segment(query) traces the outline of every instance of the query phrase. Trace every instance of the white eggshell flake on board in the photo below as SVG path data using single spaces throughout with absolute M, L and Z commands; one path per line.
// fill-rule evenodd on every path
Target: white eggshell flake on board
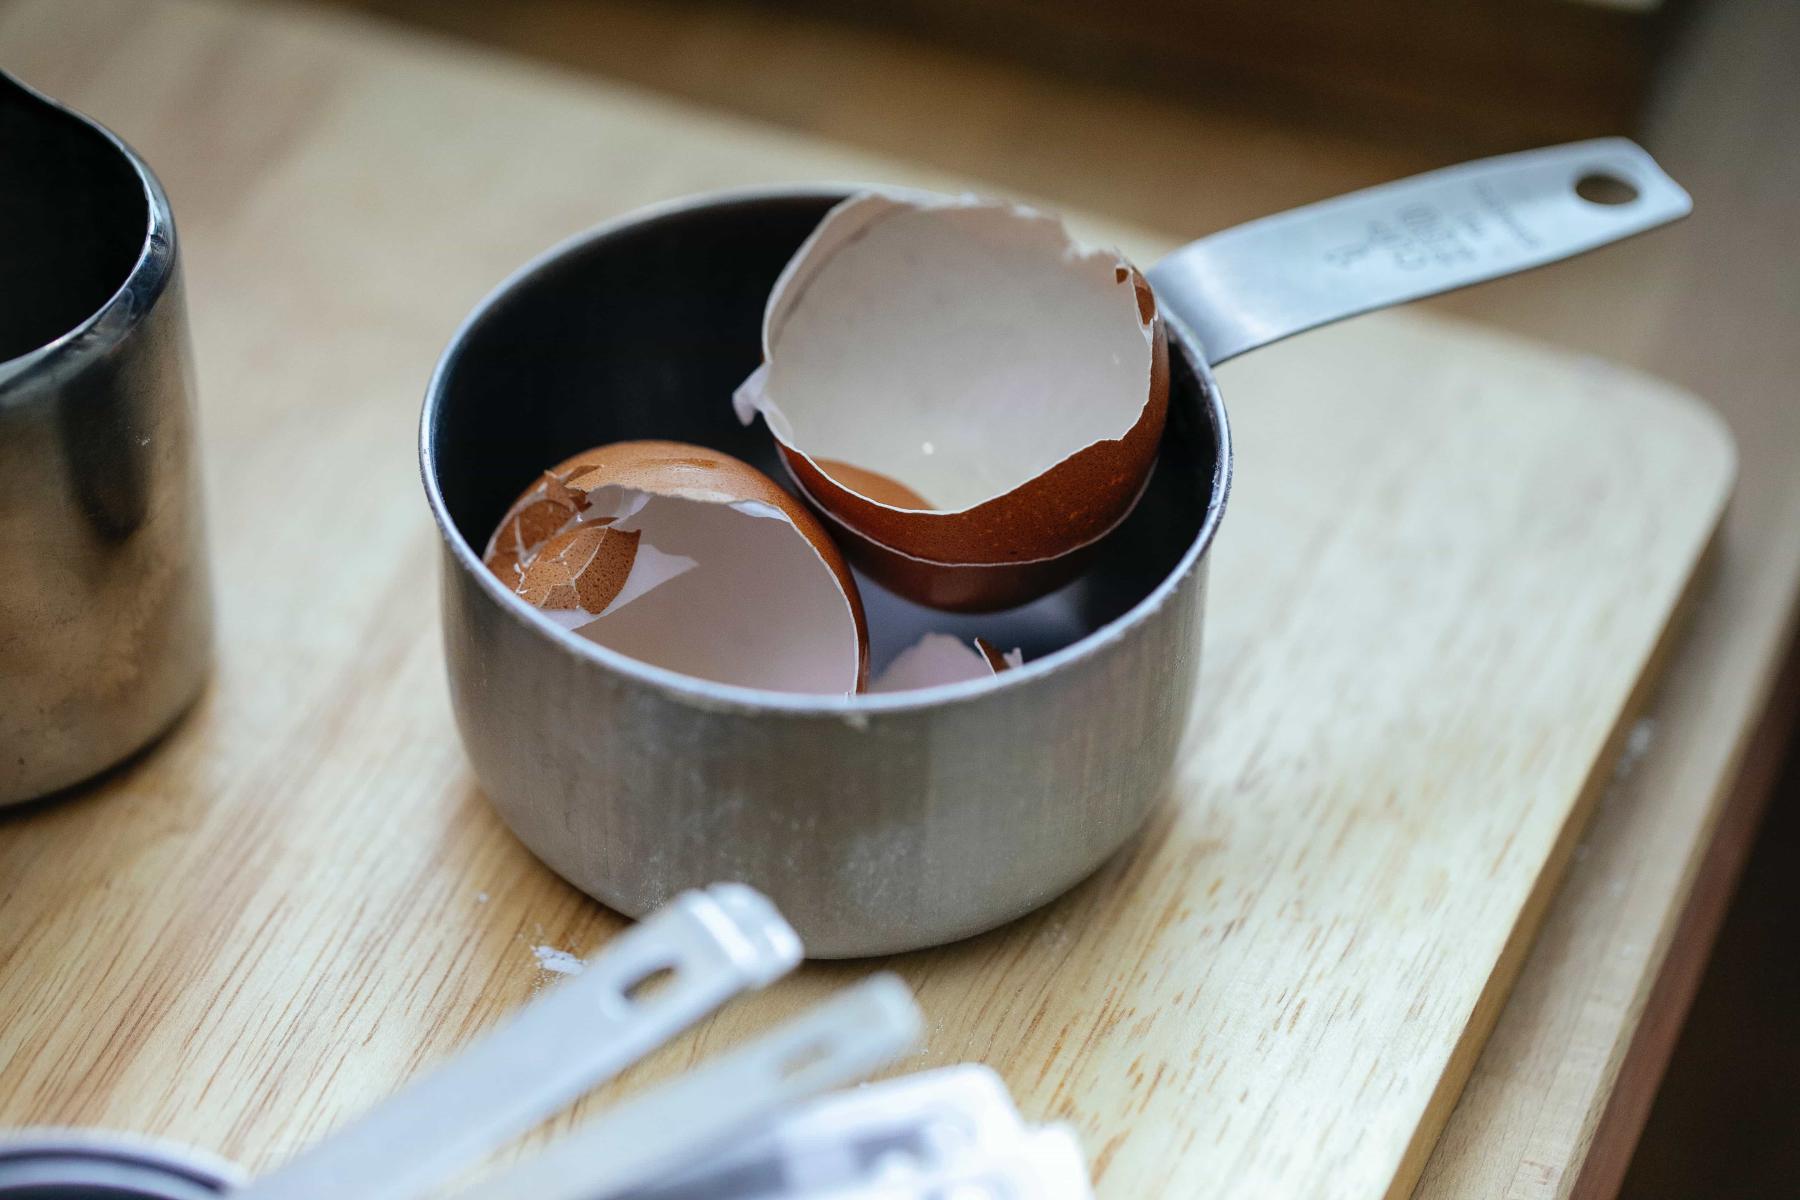
M 496 530 L 483 558 L 500 580 L 554 623 L 632 658 L 707 680 L 786 692 L 845 695 L 858 690 L 866 674 L 867 640 L 860 598 L 849 570 L 815 518 L 759 471 L 729 456 L 679 442 L 627 442 L 596 448 L 549 470 L 513 505 Z

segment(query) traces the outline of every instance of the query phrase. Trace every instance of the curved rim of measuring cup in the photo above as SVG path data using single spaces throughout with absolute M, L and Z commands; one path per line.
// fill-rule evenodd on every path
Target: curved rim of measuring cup
M 143 190 L 147 216 L 138 255 L 121 283 L 93 313 L 49 342 L 11 358 L 0 360 L 0 408 L 8 403 L 12 383 L 65 360 L 82 359 L 105 352 L 128 336 L 152 309 L 173 275 L 176 247 L 173 214 L 162 186 L 146 162 L 122 139 L 103 124 L 45 94 L 6 71 L 0 69 L 0 87 L 14 87 L 35 102 L 93 130 L 129 163 Z
M 246 1176 L 237 1166 L 215 1155 L 161 1139 L 137 1134 L 67 1127 L 28 1127 L 0 1133 L 0 1200 L 12 1193 L 12 1189 L 80 1184 L 135 1188 L 146 1197 L 185 1199 L 189 1196 L 223 1195 L 244 1183 Z

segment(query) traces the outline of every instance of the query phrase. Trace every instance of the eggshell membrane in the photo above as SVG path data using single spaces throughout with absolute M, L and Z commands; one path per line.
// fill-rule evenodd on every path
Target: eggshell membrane
M 1130 512 L 1154 463 L 1167 411 L 1169 376 L 1166 334 L 1147 281 L 1119 256 L 1080 250 L 1051 218 L 1012 206 L 915 194 L 864 193 L 837 207 L 791 261 L 771 296 L 765 319 L 765 363 L 736 397 L 740 418 L 763 412 L 789 473 L 818 506 L 860 537 L 851 544 L 852 559 L 875 574 L 863 548 L 869 541 L 916 562 L 960 565 L 1032 563 L 1057 558 L 1103 537 Z M 915 486 L 876 466 L 871 445 L 860 458 L 802 445 L 806 414 L 789 414 L 794 385 L 782 375 L 782 341 L 787 324 L 837 258 L 900 216 L 924 212 L 966 217 L 963 238 L 1013 238 L 1015 224 L 1025 227 L 1018 253 L 1004 260 L 1022 274 L 1038 259 L 1083 272 L 1082 287 L 1106 305 L 1109 334 L 1071 353 L 1109 355 L 1116 371 L 1085 389 L 1063 381 L 1080 367 L 1076 360 L 1024 386 L 1075 387 L 1076 395 L 1052 398 L 1051 414 L 1038 413 L 1015 393 L 1005 397 L 1011 428 L 976 431 L 995 458 L 1005 458 L 1009 441 L 1077 411 L 1091 399 L 1105 412 L 1081 415 L 1090 433 L 1107 417 L 1117 425 L 1053 461 L 1036 460 L 999 495 L 959 507 L 931 507 L 931 488 Z M 1028 296 L 1003 306 L 1023 309 L 1014 319 L 1000 315 L 990 346 L 973 348 L 978 357 L 1016 360 L 1060 353 L 1071 338 L 1053 317 L 1031 308 Z M 833 371 L 852 379 L 854 366 L 840 361 L 856 353 L 850 332 L 883 323 L 855 313 L 855 304 L 831 294 L 814 304 L 833 309 L 819 320 L 850 322 L 837 332 L 845 343 L 812 353 L 815 362 L 837 351 Z M 965 425 L 982 410 L 983 394 L 977 380 L 970 396 L 957 398 L 965 413 L 945 412 L 942 425 Z M 955 275 L 956 254 L 941 254 L 907 267 Z M 996 270 L 986 278 L 952 280 L 982 300 Z M 930 339 L 912 356 L 920 371 L 932 362 Z M 1125 361 L 1136 333 L 1143 380 L 1132 384 L 1139 364 Z M 891 358 L 884 375 L 907 376 L 905 357 Z M 888 568 L 888 578 L 921 576 L 921 570 Z M 1066 578 L 1062 571 L 1035 571 L 1028 575 Z M 942 428 L 913 431 L 925 440 Z M 934 604 L 914 588 L 904 594 Z M 889 425 L 887 437 L 905 437 Z
M 764 599 L 770 608 L 758 614 L 739 610 L 755 602 L 764 582 L 791 590 L 805 584 L 790 568 L 767 569 L 790 550 L 786 542 L 762 542 L 777 525 L 802 539 L 845 603 L 854 639 L 854 671 L 844 690 L 861 690 L 868 677 L 867 625 L 854 577 L 817 517 L 756 468 L 717 451 L 677 442 L 639 441 L 597 447 L 558 463 L 527 488 L 501 520 L 483 558 L 515 594 L 536 582 L 560 590 L 543 593 L 568 607 L 544 614 L 589 639 L 632 655 L 622 640 L 649 638 L 665 649 L 658 657 L 633 656 L 704 678 L 797 691 L 833 691 L 742 679 L 742 663 L 727 663 L 723 674 L 701 653 L 708 648 L 703 637 L 671 638 L 666 626 L 684 611 L 700 614 L 712 606 L 715 619 L 731 624 L 726 641 L 710 648 L 726 658 L 753 653 L 763 627 L 797 616 L 778 594 Z M 651 523 L 684 548 L 708 544 L 708 551 L 688 558 L 652 547 Z M 678 581 L 686 602 L 676 605 L 641 600 L 647 591 Z M 657 569 L 645 587 L 629 572 L 648 558 Z M 539 569 L 537 560 L 557 553 L 574 559 L 572 571 L 559 562 Z M 578 612 L 568 601 L 586 579 L 588 585 Z M 532 542 L 560 511 L 564 525 Z M 643 541 L 636 530 L 612 529 L 613 521 L 643 524 Z M 629 534 L 633 561 L 624 560 L 622 535 Z M 590 603 L 605 600 L 612 607 L 596 615 Z M 732 516 L 708 512 L 708 505 L 732 509 Z M 749 524 L 719 526 L 734 518 Z

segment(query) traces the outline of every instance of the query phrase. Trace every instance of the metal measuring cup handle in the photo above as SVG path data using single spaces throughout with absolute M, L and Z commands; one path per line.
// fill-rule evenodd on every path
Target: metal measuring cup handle
M 1200 239 L 1168 255 L 1147 273 L 1164 309 L 1191 330 L 1214 366 L 1253 349 L 1331 322 L 1545 265 L 1677 220 L 1691 212 L 1692 200 L 1643 149 L 1625 138 L 1605 138 L 1488 158 L 1396 181 L 1252 221 Z

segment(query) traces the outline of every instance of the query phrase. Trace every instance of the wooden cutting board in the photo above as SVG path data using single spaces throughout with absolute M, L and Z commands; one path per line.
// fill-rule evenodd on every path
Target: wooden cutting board
M 447 709 L 435 611 L 435 535 L 417 485 L 412 434 L 425 377 L 461 315 L 508 270 L 562 236 L 640 203 L 700 189 L 772 180 L 856 178 L 967 185 L 674 105 L 292 9 L 223 9 L 175 0 L 0 3 L 0 64 L 114 125 L 156 165 L 175 203 L 190 274 L 221 618 L 219 671 L 203 702 L 156 751 L 64 801 L 0 817 L 0 1124 L 73 1122 L 165 1134 L 261 1166 L 294 1152 L 552 981 L 539 957 L 597 947 L 620 922 L 535 863 L 492 814 L 465 763 Z M 1180 776 L 1146 833 L 1072 894 L 1006 930 L 894 961 L 928 1012 L 929 1046 L 909 1067 L 982 1059 L 1002 1071 L 1028 1115 L 1074 1123 L 1105 1195 L 1374 1197 L 1407 1193 L 1494 1017 L 1719 520 L 1734 472 L 1730 441 L 1707 409 L 1658 382 L 1461 327 L 1402 314 L 1367 318 L 1257 353 L 1222 370 L 1239 440 L 1238 488 L 1214 558 L 1202 697 Z M 627 1076 L 628 1089 L 683 1067 L 870 968 L 818 965 L 733 1009 Z M 1079 221 L 1149 262 L 1160 240 Z M 556 1128 L 601 1109 L 617 1089 L 590 1100 Z

